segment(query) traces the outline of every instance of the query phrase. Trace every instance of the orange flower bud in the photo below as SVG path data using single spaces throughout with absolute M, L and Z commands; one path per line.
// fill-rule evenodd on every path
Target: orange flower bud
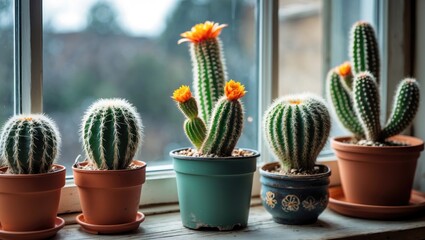
M 222 29 L 228 25 L 224 24 L 220 24 L 209 21 L 207 21 L 204 23 L 197 24 L 191 28 L 191 31 L 187 31 L 181 34 L 182 39 L 178 40 L 178 44 L 189 41 L 193 43 L 197 43 L 211 38 L 215 38 L 219 36 L 221 32 Z
M 349 62 L 344 62 L 346 63 L 341 64 L 337 69 L 339 75 L 341 75 L 343 77 L 347 76 L 351 74 L 351 66 Z
M 226 83 L 225 88 L 225 94 L 228 100 L 233 101 L 231 100 L 236 100 L 243 97 L 245 94 L 246 93 L 244 85 L 243 85 L 239 82 L 235 82 L 234 80 L 230 80 L 230 81 Z
M 174 91 L 173 94 L 172 98 L 176 101 L 182 103 L 183 103 L 187 101 L 191 98 L 192 98 L 192 94 L 189 86 L 182 85 L 182 86 Z

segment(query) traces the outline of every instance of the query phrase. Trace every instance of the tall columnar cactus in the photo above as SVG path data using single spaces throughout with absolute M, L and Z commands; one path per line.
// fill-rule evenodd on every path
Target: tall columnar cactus
M 202 146 L 201 151 L 204 154 L 213 154 L 221 157 L 226 156 L 230 156 L 237 143 L 238 140 L 241 135 L 243 126 L 244 112 L 243 106 L 240 100 L 238 100 L 246 94 L 244 86 L 237 82 L 230 80 L 225 86 L 225 96 L 220 98 L 215 106 L 209 125 L 207 136 Z
M 288 173 L 291 169 L 306 170 L 313 170 L 316 159 L 326 142 L 329 135 L 331 123 L 329 113 L 326 106 L 321 99 L 313 95 L 305 94 L 306 95 L 285 96 L 278 99 L 270 106 L 263 117 L 265 137 L 270 148 L 275 155 L 280 160 L 282 170 Z
M 222 47 L 221 41 L 218 37 L 220 34 L 222 29 L 228 25 L 224 24 L 220 25 L 217 23 L 207 21 L 204 23 L 198 24 L 192 27 L 191 31 L 188 31 L 181 34 L 183 38 L 178 41 L 179 44 L 187 41 L 191 42 L 190 49 L 193 67 L 194 83 L 195 94 L 200 103 L 200 109 L 201 117 L 206 123 L 210 117 L 216 101 L 223 95 L 222 90 L 227 77 L 225 62 L 223 58 Z
M 330 70 L 327 81 L 328 95 L 336 114 L 343 126 L 354 134 L 356 138 L 365 138 L 371 141 L 382 141 L 401 132 L 410 125 L 413 120 L 418 109 L 420 100 L 419 87 L 415 79 L 406 78 L 399 85 L 396 92 L 394 103 L 390 117 L 384 128 L 381 127 L 380 118 L 379 73 L 379 55 L 377 43 L 373 28 L 368 23 L 362 22 L 357 22 L 352 29 L 350 46 L 351 63 L 345 63 L 338 67 Z
M 369 71 L 375 78 L 378 85 L 380 81 L 380 67 L 379 50 L 377 40 L 374 29 L 369 23 L 360 21 L 354 24 L 351 30 L 350 47 L 350 58 L 352 63 L 354 76 L 360 73 L 360 72 Z
M 198 118 L 198 109 L 196 100 L 192 96 L 189 86 L 181 86 L 179 89 L 175 90 L 172 97 L 177 103 L 179 108 L 187 118 L 184 123 L 184 130 L 186 135 L 192 143 L 197 149 L 200 149 L 204 140 L 206 136 L 206 126 L 202 119 Z
M 106 169 L 110 170 L 125 169 L 130 165 L 140 145 L 142 137 L 142 121 L 134 106 L 124 99 L 100 99 L 89 107 L 83 118 L 81 129 L 84 149 L 89 159 L 97 169 Z
M 2 160 L 5 161 L 9 169 L 8 171 L 14 174 L 33 174 L 49 172 L 58 155 L 61 141 L 60 134 L 53 120 L 42 114 L 31 114 L 29 115 L 17 115 L 9 119 L 4 126 L 2 131 L 0 140 L 1 156 Z

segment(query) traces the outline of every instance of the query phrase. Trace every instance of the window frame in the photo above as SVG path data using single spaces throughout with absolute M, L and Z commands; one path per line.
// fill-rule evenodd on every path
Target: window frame
M 43 45 L 42 0 L 14 0 L 15 27 L 14 36 L 14 92 L 14 114 L 43 113 Z M 274 51 L 277 47 L 277 36 L 278 0 L 267 1 L 257 0 L 256 6 L 257 16 L 257 31 L 259 32 L 257 40 L 258 71 L 257 76 L 259 80 L 259 105 L 258 116 L 261 121 L 263 111 L 277 94 L 273 86 L 277 84 L 277 55 Z M 142 188 L 142 194 L 139 205 L 165 204 L 178 202 L 175 174 L 171 167 L 167 170 L 159 170 L 155 168 L 148 168 L 146 182 Z M 81 211 L 77 189 L 72 178 L 67 178 L 65 186 L 62 190 L 58 213 L 69 213 Z M 259 149 L 264 153 L 259 162 L 271 160 L 263 143 L 261 131 L 261 124 L 258 124 Z M 259 175 L 257 170 L 254 176 L 253 196 L 258 196 L 260 192 Z
M 14 67 L 15 76 L 14 81 L 14 113 L 42 113 L 43 89 L 42 70 L 43 66 L 42 43 L 42 0 L 14 0 L 15 27 L 14 36 L 14 52 L 15 56 Z M 259 135 L 258 148 L 262 155 L 258 164 L 271 161 L 270 151 L 266 148 L 261 130 L 262 126 L 261 121 L 263 112 L 277 96 L 278 82 L 278 0 L 265 1 L 257 0 L 257 28 L 258 34 L 257 43 L 259 94 L 259 107 L 258 112 L 259 122 L 258 127 Z M 389 52 L 398 51 L 397 47 L 411 39 L 405 37 L 397 38 L 390 37 L 387 27 L 403 20 L 403 15 L 394 10 L 401 6 L 403 7 L 407 4 L 402 0 L 389 1 L 381 0 L 375 0 L 373 9 L 375 18 L 373 22 L 379 29 L 378 33 L 381 49 L 381 56 L 388 56 Z M 142 189 L 141 205 L 162 204 L 177 202 L 177 193 L 174 170 L 153 170 L 147 171 L 147 180 Z M 384 81 L 381 89 L 383 104 L 383 110 L 387 110 L 389 105 L 387 102 L 392 100 L 387 98 L 387 92 L 393 92 L 399 80 L 397 76 L 404 75 L 404 65 L 410 63 L 404 54 L 402 59 L 396 63 L 381 57 L 382 62 L 381 72 L 384 80 L 388 76 L 388 81 Z M 72 179 L 67 179 L 66 185 L 62 192 L 59 213 L 80 212 L 81 208 L 79 203 L 78 192 Z M 331 30 L 325 26 L 332 21 L 329 17 L 336 0 L 323 0 L 324 34 L 329 34 Z M 324 76 L 330 67 L 329 59 L 330 45 L 325 43 L 324 48 Z M 260 192 L 259 175 L 257 170 L 254 176 L 253 196 L 258 196 Z M 327 163 L 336 166 L 335 156 L 326 157 Z M 333 175 L 338 177 L 338 168 L 335 167 Z M 370 4 L 369 0 L 361 0 L 366 4 Z M 387 111 L 382 111 L 383 116 L 387 116 Z M 395 66 L 401 62 L 403 67 Z

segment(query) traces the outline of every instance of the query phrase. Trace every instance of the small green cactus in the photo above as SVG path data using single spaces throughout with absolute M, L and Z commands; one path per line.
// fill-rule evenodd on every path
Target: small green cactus
M 357 139 L 364 138 L 370 141 L 381 142 L 390 137 L 398 134 L 411 124 L 418 109 L 420 100 L 419 87 L 416 80 L 408 78 L 403 80 L 399 85 L 395 96 L 394 105 L 389 119 L 384 128 L 382 129 L 380 121 L 379 71 L 379 55 L 377 43 L 374 31 L 370 24 L 363 22 L 357 22 L 352 29 L 350 47 L 351 64 L 346 62 L 337 68 L 330 70 L 327 79 L 327 89 L 330 100 L 337 116 L 343 126 L 354 134 Z
M 87 156 L 97 169 L 108 170 L 126 169 L 131 164 L 141 142 L 142 136 L 142 121 L 134 106 L 124 99 L 100 99 L 91 105 L 88 109 L 83 118 L 81 129 L 82 134 L 83 146 Z
M 245 92 L 244 86 L 232 80 L 225 85 L 225 94 L 217 103 L 213 112 L 208 131 L 207 136 L 200 151 L 205 154 L 213 154 L 221 157 L 226 156 L 230 156 L 237 143 L 237 142 L 241 135 L 243 127 L 244 111 L 243 105 L 239 99 L 244 96 Z
M 182 38 L 178 43 L 186 42 L 187 41 L 191 42 L 190 51 L 193 67 L 194 83 L 195 95 L 200 102 L 200 107 L 201 117 L 205 123 L 209 120 L 215 104 L 217 101 L 223 94 L 222 90 L 227 78 L 226 67 L 222 50 L 222 45 L 220 40 L 218 37 L 222 29 L 228 25 L 218 25 L 218 23 L 207 21 L 204 23 L 195 25 L 191 30 L 181 34 Z
M 285 96 L 278 99 L 266 110 L 263 119 L 263 125 L 265 137 L 269 147 L 281 163 L 281 167 L 284 172 L 288 172 L 292 169 L 310 171 L 314 169 L 316 158 L 324 146 L 329 135 L 331 123 L 328 110 L 322 99 L 316 96 L 308 94 L 303 95 Z
M 46 173 L 50 171 L 59 154 L 59 150 L 61 141 L 60 134 L 54 121 L 42 114 L 30 114 L 28 115 L 17 115 L 9 119 L 4 126 L 0 138 L 1 157 L 4 162 L 5 160 L 9 172 L 15 174 L 31 174 Z
M 179 108 L 187 118 L 184 123 L 184 130 L 186 135 L 192 143 L 197 149 L 200 149 L 204 140 L 206 136 L 206 126 L 202 119 L 198 118 L 198 109 L 196 99 L 192 97 L 192 95 L 189 86 L 181 86 L 179 89 L 175 90 L 172 97 L 177 103 Z

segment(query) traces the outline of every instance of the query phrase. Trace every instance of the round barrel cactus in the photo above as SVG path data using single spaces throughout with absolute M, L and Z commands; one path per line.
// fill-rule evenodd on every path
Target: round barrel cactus
M 61 141 L 60 134 L 54 121 L 42 114 L 31 114 L 27 115 L 17 115 L 9 119 L 4 126 L 1 135 L 0 139 L 1 157 L 8 167 L 8 172 L 15 174 L 32 174 L 45 173 L 50 171 L 58 156 Z
M 329 135 L 331 123 L 328 110 L 322 99 L 310 94 L 304 94 L 304 95 L 284 96 L 276 100 L 268 109 L 263 118 L 264 126 L 264 133 L 269 147 L 276 157 L 281 163 L 281 169 L 285 172 L 289 172 L 291 169 L 304 170 L 308 171 L 314 168 L 316 159 L 326 142 Z
M 83 118 L 82 127 L 82 132 L 83 146 L 89 160 L 99 169 L 106 169 L 111 170 L 126 169 L 131 163 L 141 143 L 142 135 L 142 121 L 134 106 L 124 99 L 100 99 L 90 106 Z

